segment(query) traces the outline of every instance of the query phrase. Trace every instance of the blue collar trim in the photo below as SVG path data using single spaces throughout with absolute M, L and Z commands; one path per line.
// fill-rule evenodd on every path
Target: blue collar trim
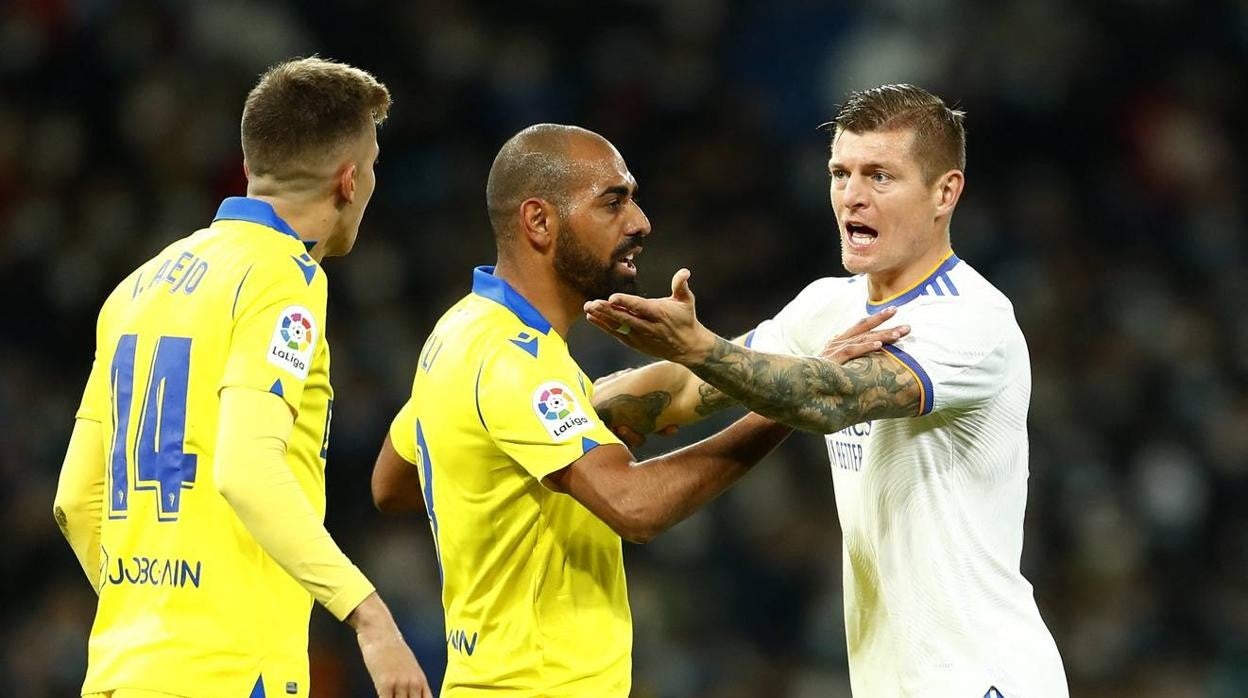
M 214 220 L 238 220 L 263 225 L 302 242 L 298 233 L 283 219 L 278 215 L 270 204 L 261 200 L 244 197 L 227 197 L 220 205 Z
M 551 325 L 533 305 L 504 280 L 494 275 L 495 266 L 479 266 L 474 269 L 472 293 L 496 302 L 505 307 L 513 313 L 528 326 L 544 334 L 550 331 Z
M 874 303 L 868 300 L 866 304 L 867 313 L 872 315 L 890 306 L 901 306 L 921 296 L 930 294 L 939 295 L 959 295 L 956 288 L 952 284 L 947 275 L 960 261 L 956 254 L 951 254 L 927 276 L 910 289 L 893 297 Z M 940 287 L 942 280 L 947 288 Z

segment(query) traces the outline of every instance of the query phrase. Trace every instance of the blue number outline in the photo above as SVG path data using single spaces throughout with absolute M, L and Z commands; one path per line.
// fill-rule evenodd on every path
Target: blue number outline
M 197 473 L 198 455 L 185 452 L 186 409 L 189 384 L 190 338 L 162 336 L 156 341 L 133 447 L 126 449 L 134 395 L 134 364 L 136 360 L 138 335 L 128 334 L 119 338 L 110 373 L 114 427 L 111 452 L 110 519 L 125 519 L 128 515 L 128 487 L 130 483 L 130 464 L 135 463 L 133 490 L 156 491 L 158 500 L 157 519 L 163 522 L 176 521 L 180 512 L 181 490 L 193 488 Z M 116 506 L 111 495 L 114 489 L 117 494 Z

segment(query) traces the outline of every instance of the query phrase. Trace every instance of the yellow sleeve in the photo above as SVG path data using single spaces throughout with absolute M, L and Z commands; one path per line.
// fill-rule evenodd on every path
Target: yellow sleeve
M 285 459 L 287 441 L 293 425 L 292 412 L 277 395 L 248 388 L 229 387 L 222 390 L 214 472 L 215 485 L 251 534 L 265 551 L 338 619 L 345 619 L 375 588 L 339 548 L 324 526 L 321 517 L 304 494 Z
M 273 259 L 251 268 L 241 282 L 233 308 L 233 327 L 227 362 L 220 387 L 245 387 L 272 393 L 281 397 L 297 415 L 303 390 L 317 346 L 324 341 L 324 326 L 327 292 L 327 283 L 324 273 L 305 273 L 319 271 L 311 257 L 304 255 L 306 262 L 294 257 Z
M 101 569 L 100 556 L 101 527 L 106 466 L 101 423 L 88 419 L 76 419 L 60 474 L 53 509 L 54 517 L 93 587 L 98 595 Z
M 417 463 L 416 449 L 414 405 L 410 398 L 403 406 L 392 421 L 389 432 L 392 445 L 396 452 L 401 457 L 409 463 Z
M 589 383 L 567 354 L 546 358 L 552 351 L 535 357 L 523 351 L 511 351 L 511 346 L 505 346 L 485 359 L 477 389 L 477 397 L 482 419 L 494 443 L 535 478 L 540 479 L 570 464 L 598 445 L 621 443 L 595 412 L 588 394 Z

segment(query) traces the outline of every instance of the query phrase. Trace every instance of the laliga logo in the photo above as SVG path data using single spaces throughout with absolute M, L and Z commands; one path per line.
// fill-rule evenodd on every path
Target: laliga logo
M 565 393 L 563 389 L 558 387 L 553 387 L 542 392 L 539 398 L 538 408 L 544 419 L 553 421 L 567 417 L 575 406 L 573 399 Z
M 309 320 L 300 313 L 296 312 L 282 318 L 280 333 L 281 337 L 288 348 L 298 352 L 304 351 L 312 341 L 312 326 Z

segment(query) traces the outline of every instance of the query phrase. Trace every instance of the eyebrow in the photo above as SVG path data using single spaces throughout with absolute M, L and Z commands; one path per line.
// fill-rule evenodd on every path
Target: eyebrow
M 868 170 L 879 170 L 877 169 L 893 170 L 897 168 L 897 165 L 878 161 L 868 161 L 861 163 L 858 168 Z M 844 163 L 830 159 L 827 166 L 830 168 L 848 169 Z
M 629 196 L 635 196 L 639 188 L 635 184 L 631 187 L 626 185 L 618 185 L 610 186 L 603 190 L 598 196 L 601 197 L 610 195 Z

